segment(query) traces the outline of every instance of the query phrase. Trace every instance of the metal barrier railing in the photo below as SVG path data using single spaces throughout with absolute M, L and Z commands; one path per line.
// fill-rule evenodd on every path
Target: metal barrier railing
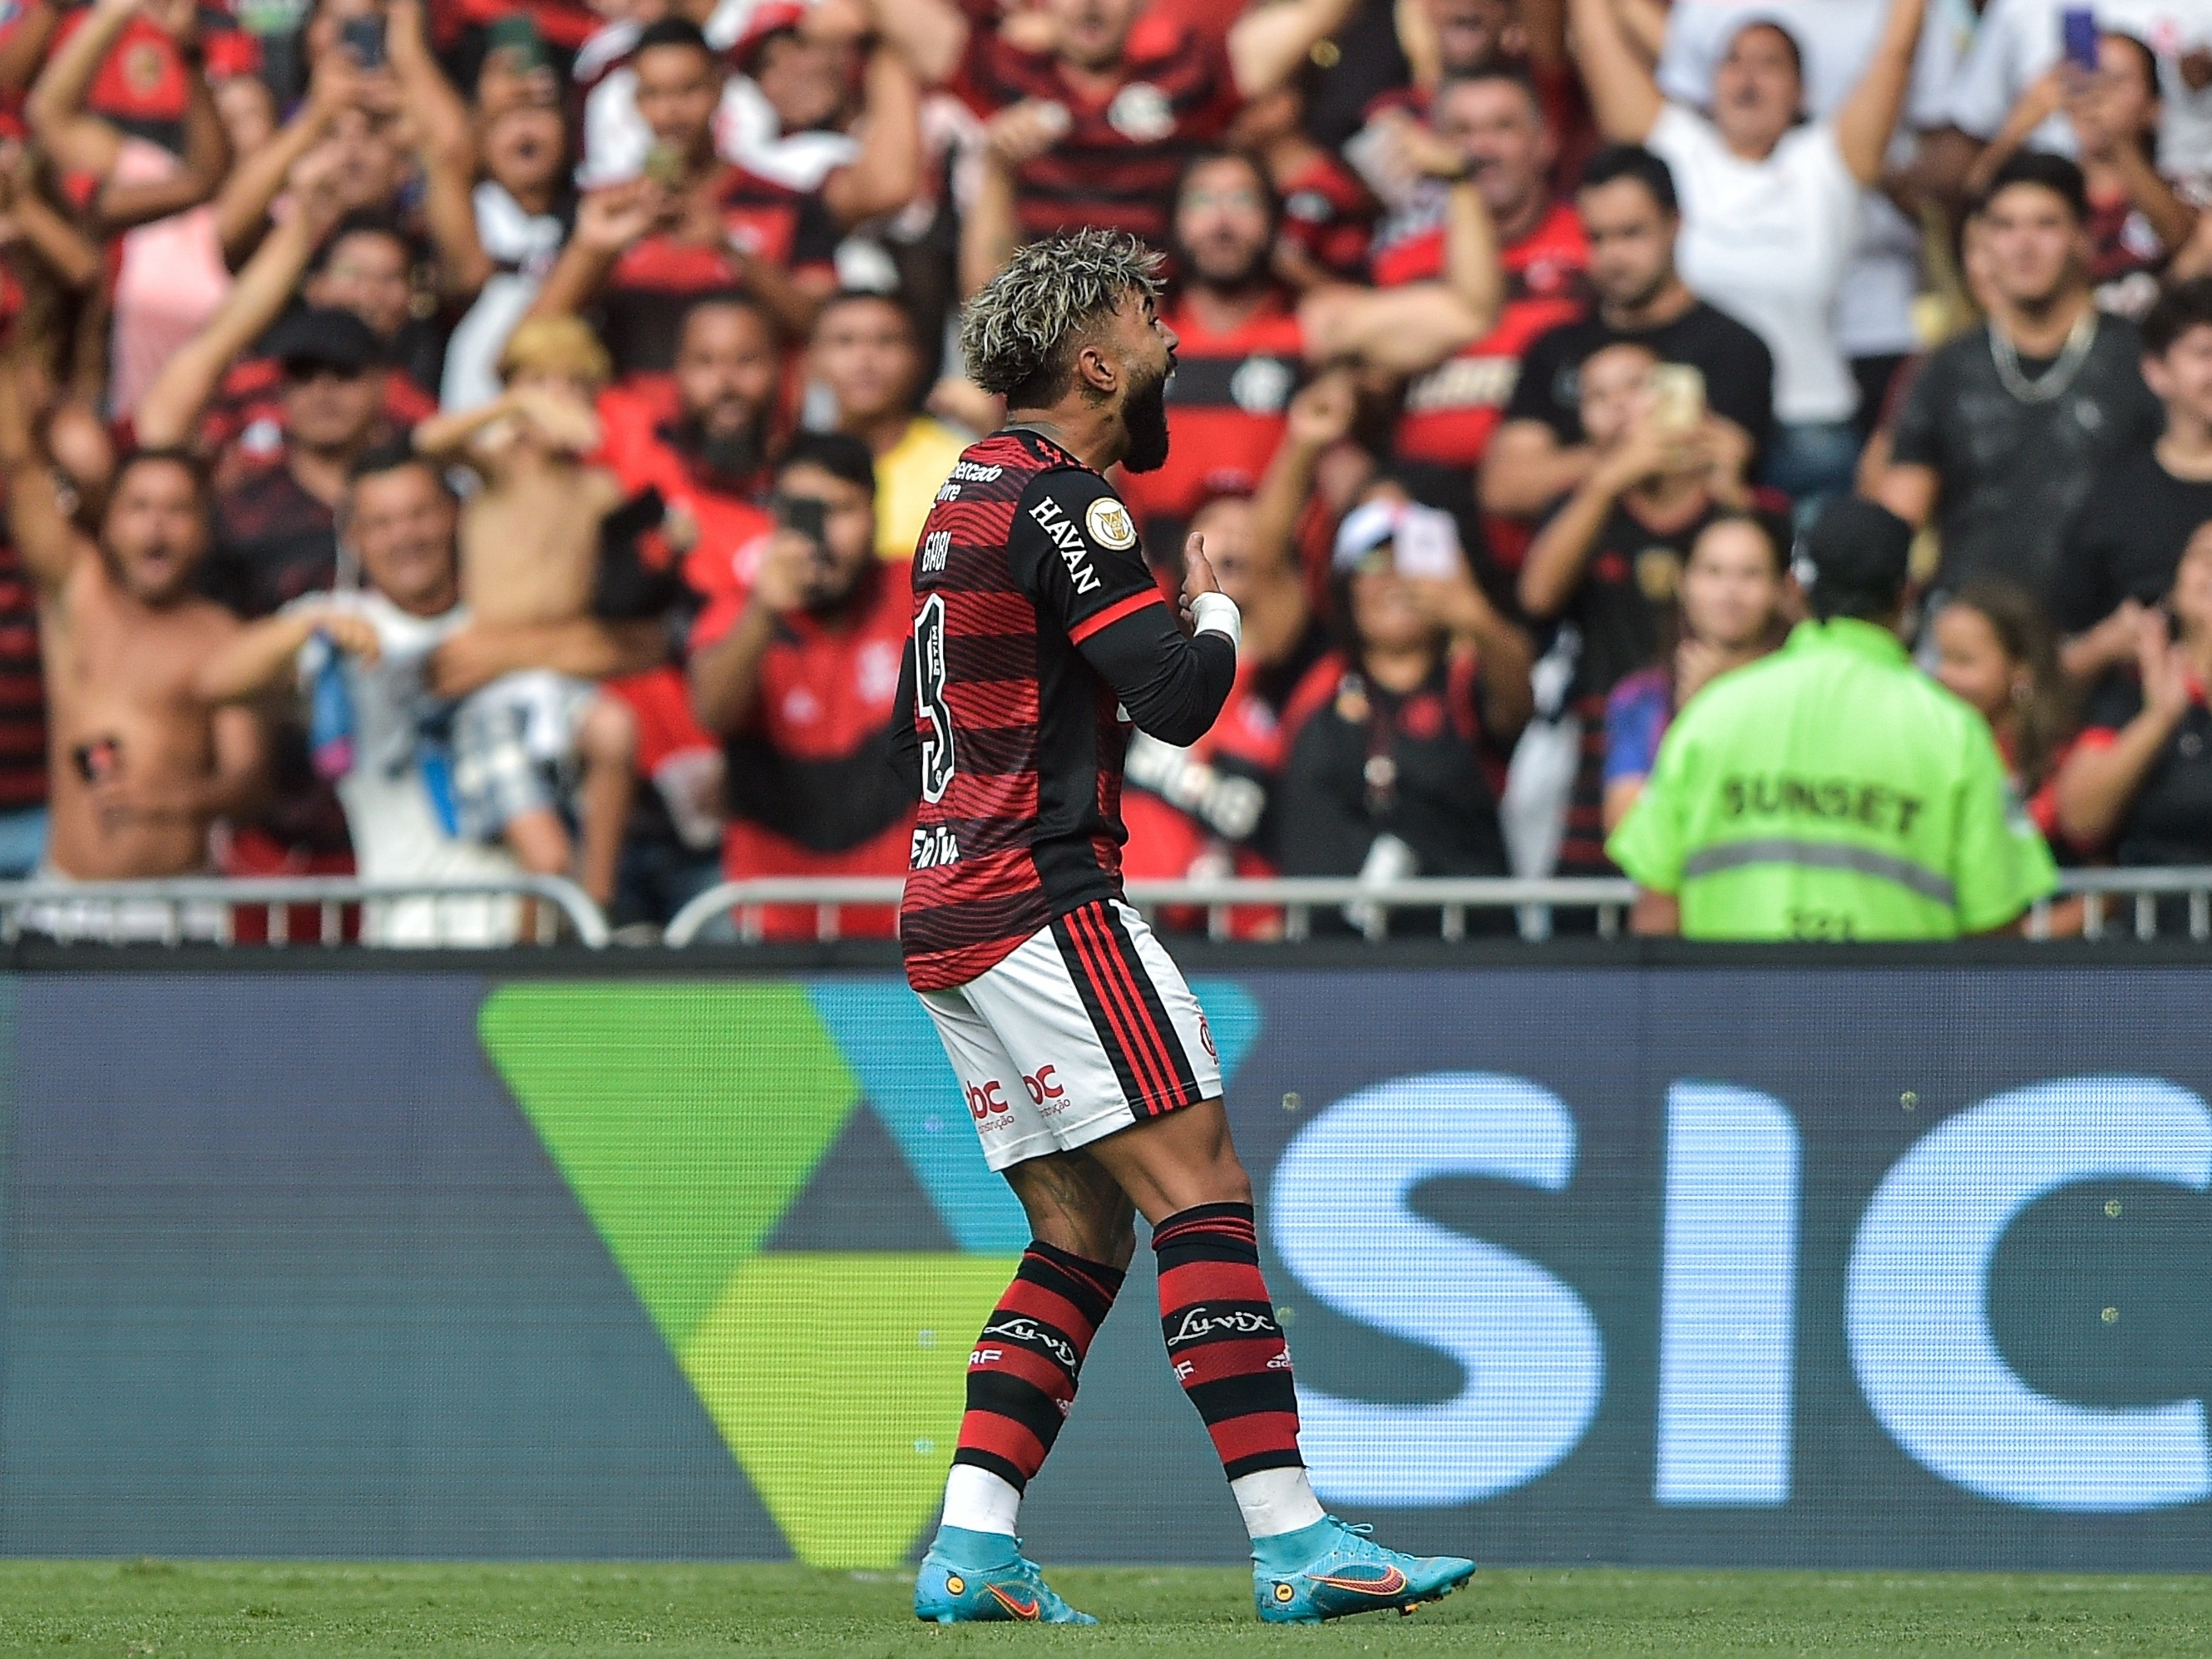
M 12 943 L 27 934 L 70 943 L 183 945 L 188 943 L 238 944 L 242 913 L 260 912 L 269 948 L 295 945 L 294 922 L 301 912 L 311 918 L 312 944 L 330 947 L 348 943 L 349 910 L 377 943 L 437 946 L 559 942 L 564 926 L 575 942 L 596 950 L 609 944 L 610 928 L 599 908 L 573 883 L 555 878 L 520 875 L 475 880 L 394 882 L 340 877 L 178 878 L 142 881 L 0 883 L 0 941 Z
M 2061 872 L 2057 894 L 2034 905 L 2028 918 L 2027 936 L 2037 939 L 2051 938 L 2055 910 L 2061 902 L 2078 899 L 2081 902 L 2081 936 L 2094 939 L 2110 937 L 2107 912 L 2116 900 L 2130 902 L 2135 937 L 2142 940 L 2160 938 L 2162 901 L 2185 901 L 2187 936 L 2195 940 L 2212 939 L 2212 868 L 2151 868 L 2072 869 Z
M 1384 936 L 1395 910 L 1437 911 L 1437 935 L 1448 940 L 1465 938 L 1470 912 L 1510 912 L 1530 907 L 1595 912 L 1600 936 L 1617 936 L 1636 890 L 1625 879 L 1414 878 L 1379 884 L 1352 878 L 1272 878 L 1209 880 L 1132 880 L 1126 884 L 1128 902 L 1151 915 L 1166 908 L 1204 913 L 1208 936 L 1220 939 L 1237 936 L 1235 912 L 1258 909 L 1281 912 L 1280 939 L 1294 942 L 1310 938 L 1316 911 L 1350 909 L 1355 930 L 1372 939 Z M 762 938 L 763 908 L 797 907 L 815 908 L 817 939 L 838 938 L 841 910 L 897 905 L 902 878 L 759 878 L 721 883 L 684 905 L 664 932 L 664 943 L 675 948 L 692 945 L 717 918 L 735 914 L 735 936 L 744 943 Z
M 149 881 L 0 883 L 0 943 L 33 934 L 66 943 L 239 944 L 241 915 L 260 912 L 268 947 L 343 945 L 362 933 L 374 943 L 434 946 L 574 942 L 596 950 L 610 944 L 610 925 L 598 907 L 573 883 L 549 877 L 520 876 L 478 880 L 396 883 L 349 878 L 197 878 Z M 1532 911 L 1591 915 L 1597 937 L 1619 937 L 1636 890 L 1626 879 L 1416 878 L 1375 884 L 1348 877 L 1129 881 L 1128 901 L 1156 919 L 1163 910 L 1201 917 L 1212 939 L 1310 939 L 1316 912 L 1343 913 L 1355 933 L 1377 939 L 1398 912 L 1432 913 L 1435 937 L 1451 941 L 1468 937 L 1470 918 L 1487 914 L 1526 921 Z M 2212 867 L 2158 869 L 2081 869 L 2062 872 L 2057 893 L 2032 908 L 2024 931 L 2031 939 L 2078 933 L 2088 939 L 2179 937 L 2212 941 Z M 896 908 L 902 878 L 763 878 L 720 883 L 684 906 L 661 935 L 666 946 L 688 947 L 723 927 L 738 942 L 759 942 L 767 909 L 811 908 L 815 940 L 839 939 L 844 910 Z M 309 918 L 310 940 L 295 937 L 300 916 Z
M 1313 915 L 1322 909 L 1347 909 L 1355 929 L 1372 939 L 1386 934 L 1393 911 L 1436 911 L 1438 938 L 1465 939 L 1470 912 L 1594 912 L 1598 937 L 1618 937 L 1636 889 L 1620 878 L 1414 878 L 1384 884 L 1364 883 L 1352 877 L 1246 879 L 1129 881 L 1128 902 L 1152 915 L 1166 908 L 1203 912 L 1210 938 L 1237 937 L 1234 913 L 1259 909 L 1281 912 L 1281 929 L 1267 936 L 1293 942 L 1310 938 Z M 2113 937 L 2109 915 L 2117 903 L 2127 903 L 2137 939 L 2158 939 L 2164 902 L 2185 901 L 2187 937 L 2212 939 L 2212 867 L 2166 869 L 2072 869 L 2061 872 L 2057 893 L 2032 908 L 2025 932 L 2033 939 L 2073 933 L 2071 907 L 2078 902 L 2081 934 L 2092 939 Z M 903 881 L 890 878 L 757 878 L 721 883 L 688 902 L 665 928 L 662 942 L 672 947 L 689 946 L 726 918 L 734 918 L 732 936 L 740 942 L 757 942 L 764 934 L 762 911 L 772 908 L 814 909 L 816 940 L 836 939 L 844 908 L 896 907 Z

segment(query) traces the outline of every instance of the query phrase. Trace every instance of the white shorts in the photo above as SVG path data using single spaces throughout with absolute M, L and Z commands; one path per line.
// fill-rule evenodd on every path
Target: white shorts
M 955 989 L 921 993 L 961 1085 L 989 1167 L 996 1171 L 1048 1152 L 1071 1151 L 1154 1116 L 1221 1095 L 1218 1061 L 1204 1012 L 1183 977 L 1136 910 L 1120 902 L 1096 901 L 1058 919 L 979 977 Z

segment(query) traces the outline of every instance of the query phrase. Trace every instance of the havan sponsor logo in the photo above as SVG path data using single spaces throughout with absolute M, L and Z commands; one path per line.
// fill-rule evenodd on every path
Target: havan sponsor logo
M 1078 594 L 1086 594 L 1098 590 L 1103 584 L 1091 564 L 1091 550 L 1078 526 L 1061 512 L 1058 503 L 1048 498 L 1039 501 L 1030 510 L 1030 516 L 1045 532 L 1059 552 L 1072 577 Z

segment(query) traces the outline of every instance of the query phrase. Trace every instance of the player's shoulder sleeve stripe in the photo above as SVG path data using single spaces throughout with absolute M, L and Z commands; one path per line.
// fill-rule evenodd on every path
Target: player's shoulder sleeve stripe
M 1069 636 L 1073 642 L 1079 645 L 1108 627 L 1152 605 L 1165 605 L 1166 600 L 1155 586 L 1124 598 L 1076 623 L 1071 628 Z

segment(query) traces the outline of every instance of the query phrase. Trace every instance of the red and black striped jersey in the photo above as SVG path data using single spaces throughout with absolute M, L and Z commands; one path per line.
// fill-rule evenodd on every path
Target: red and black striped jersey
M 975 979 L 1062 914 L 1121 893 L 1121 771 L 1132 723 L 1173 744 L 1192 743 L 1213 724 L 1234 679 L 1235 649 L 1222 634 L 1182 635 L 1143 559 L 1133 520 L 1105 478 L 1036 431 L 1013 428 L 966 449 L 926 520 L 913 571 L 914 633 L 902 664 L 896 737 L 911 771 L 918 760 L 919 807 L 899 924 L 908 980 L 916 990 L 947 989 Z
M 1581 319 L 1587 302 L 1589 249 L 1572 204 L 1557 202 L 1528 234 L 1501 251 L 1506 283 L 1504 306 L 1492 331 L 1408 385 L 1395 447 L 1401 459 L 1451 467 L 1471 467 L 1479 463 L 1516 386 L 1521 360 L 1536 338 L 1553 328 Z M 1372 261 L 1376 284 L 1385 287 L 1437 279 L 1443 268 L 1444 244 L 1440 198 L 1379 231 Z
M 0 534 L 0 811 L 45 803 L 48 797 L 47 710 L 39 629 L 37 592 L 11 540 Z
M 1029 99 L 1055 102 L 1067 112 L 1070 127 L 1048 150 L 1018 168 L 1015 176 L 1016 212 L 1023 236 L 1031 239 L 1090 226 L 1126 230 L 1163 249 L 1168 246 L 1171 204 L 1182 167 L 1192 152 L 1224 133 L 1242 103 L 1221 43 L 1194 36 L 1163 15 L 1142 19 L 1130 33 L 1119 76 L 1111 88 L 1095 94 L 1071 83 L 1051 53 L 1021 51 L 994 30 L 976 29 L 954 89 L 982 117 Z
M 1334 153 L 1318 149 L 1276 181 L 1283 201 L 1282 234 L 1321 268 L 1346 281 L 1360 282 L 1365 279 L 1370 240 L 1380 209 L 1359 178 Z
M 1158 471 L 1129 477 L 1123 487 L 1129 504 L 1150 532 L 1161 520 L 1180 526 L 1212 496 L 1255 491 L 1281 438 L 1288 404 L 1305 371 L 1305 337 L 1294 307 L 1279 295 L 1237 327 L 1218 334 L 1208 331 L 1189 306 L 1179 307 L 1165 321 L 1179 338 L 1176 370 L 1166 393 L 1171 442 L 1169 460 Z

